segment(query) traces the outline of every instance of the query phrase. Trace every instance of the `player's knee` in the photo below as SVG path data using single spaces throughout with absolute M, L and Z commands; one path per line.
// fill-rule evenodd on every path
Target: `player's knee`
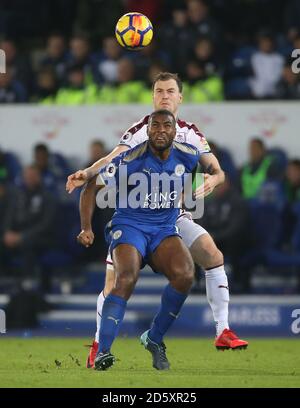
M 137 281 L 138 277 L 138 271 L 124 269 L 119 271 L 116 274 L 116 278 L 113 285 L 112 291 L 117 292 L 115 291 L 130 294 L 133 290 Z
M 215 243 L 211 237 L 207 236 L 205 240 L 204 237 L 193 245 L 191 252 L 194 260 L 197 264 L 205 269 L 224 264 L 224 260 L 222 252 L 218 249 Z
M 214 246 L 209 253 L 209 255 L 207 258 L 207 260 L 206 265 L 202 265 L 206 268 L 212 268 L 216 266 L 222 265 L 224 262 L 224 258 L 222 253 L 214 244 Z
M 194 265 L 192 261 L 190 260 L 186 260 L 186 261 L 173 267 L 172 272 L 172 282 L 174 283 L 174 287 L 178 287 L 178 290 L 188 291 L 191 287 L 193 283 L 195 271 L 194 270 Z

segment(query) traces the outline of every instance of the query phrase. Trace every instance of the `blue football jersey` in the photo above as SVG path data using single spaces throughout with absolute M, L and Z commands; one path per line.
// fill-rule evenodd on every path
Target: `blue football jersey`
M 197 165 L 200 153 L 194 146 L 184 143 L 173 142 L 169 156 L 166 160 L 162 160 L 153 154 L 147 141 L 129 150 L 114 158 L 110 164 L 100 169 L 99 173 L 103 182 L 107 185 L 116 188 L 116 210 L 113 216 L 111 225 L 150 225 L 154 226 L 175 225 L 180 209 L 180 200 L 184 185 L 184 178 L 191 174 Z

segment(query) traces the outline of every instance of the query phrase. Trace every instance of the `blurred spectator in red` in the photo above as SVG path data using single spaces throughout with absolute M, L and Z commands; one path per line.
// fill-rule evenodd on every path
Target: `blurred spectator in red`
M 7 68 L 5 74 L 0 74 L 0 103 L 18 103 L 27 102 L 27 98 L 28 99 L 26 90 L 21 82 L 18 81 L 13 78 L 13 73 L 11 68 Z
M 139 12 L 147 16 L 150 20 L 153 23 L 159 20 L 163 4 L 163 0 L 125 0 L 124 2 L 126 12 L 133 12 L 131 11 Z
M 254 53 L 251 59 L 251 63 L 254 75 L 249 81 L 250 86 L 254 97 L 259 98 L 272 98 L 276 96 L 276 88 L 280 80 L 284 61 L 283 57 L 279 53 L 274 50 L 275 46 L 273 36 L 267 32 L 259 34 L 258 41 L 258 51 Z
M 68 60 L 66 48 L 66 44 L 65 39 L 63 35 L 59 33 L 53 33 L 48 37 L 47 41 L 46 54 L 39 64 L 43 67 L 51 67 L 55 73 L 58 80 L 59 84 L 63 84 L 66 79 L 66 71 Z

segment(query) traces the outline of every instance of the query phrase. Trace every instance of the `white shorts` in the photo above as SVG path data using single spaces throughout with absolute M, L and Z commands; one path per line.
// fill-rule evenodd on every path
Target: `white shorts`
M 176 222 L 176 226 L 178 227 L 180 235 L 182 236 L 182 239 L 187 248 L 190 248 L 197 238 L 207 233 L 207 231 L 202 227 L 194 222 L 190 213 L 182 211 Z M 113 262 L 109 251 L 106 260 L 107 265 L 107 269 L 113 269 Z

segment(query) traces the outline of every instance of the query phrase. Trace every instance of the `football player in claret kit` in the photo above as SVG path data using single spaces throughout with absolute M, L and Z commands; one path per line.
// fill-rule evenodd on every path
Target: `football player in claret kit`
M 111 163 L 100 170 L 100 180 L 93 179 L 88 185 L 89 194 L 95 199 L 95 190 L 106 184 L 110 187 L 115 187 L 116 195 L 116 210 L 105 231 L 106 238 L 115 268 L 115 279 L 114 286 L 104 302 L 102 310 L 102 316 L 98 349 L 94 364 L 96 370 L 107 370 L 115 361 L 111 349 L 113 342 L 117 335 L 125 313 L 127 302 L 133 292 L 141 267 L 148 262 L 154 270 L 162 272 L 168 279 L 169 283 L 162 292 L 160 309 L 154 319 L 150 329 L 141 336 L 141 342 L 152 355 L 153 367 L 159 370 L 168 370 L 169 366 L 163 337 L 176 319 L 193 283 L 194 271 L 194 263 L 188 250 L 181 240 L 176 226 L 181 196 L 186 183 L 186 175 L 191 175 L 197 165 L 200 154 L 197 148 L 188 144 L 174 142 L 176 131 L 176 119 L 168 110 L 157 110 L 150 115 L 147 133 L 150 139 L 112 159 Z M 91 229 L 89 204 L 90 200 L 87 196 L 81 200 L 80 209 L 81 225 L 83 230 Z M 78 239 L 82 243 L 83 236 L 79 234 Z
M 216 327 L 215 347 L 219 350 L 246 348 L 249 342 L 239 339 L 229 326 L 228 319 L 229 290 L 227 277 L 225 272 L 223 255 L 216 245 L 208 232 L 193 221 L 189 213 L 182 211 L 177 220 L 177 225 L 184 242 L 189 249 L 195 263 L 205 270 L 207 300 L 211 307 Z M 188 143 L 196 147 L 201 155 L 200 162 L 205 171 L 204 178 L 204 185 L 197 190 L 205 196 L 211 193 L 217 185 L 223 182 L 224 176 L 217 159 L 211 152 L 208 144 L 205 138 L 195 125 L 184 121 L 178 118 L 178 112 L 182 99 L 182 83 L 177 74 L 165 72 L 159 74 L 153 82 L 153 101 L 155 109 L 166 109 L 172 112 L 177 119 L 176 126 L 177 133 L 175 139 L 179 143 Z M 86 169 L 78 171 L 68 177 L 66 188 L 70 193 L 77 187 L 82 186 L 98 172 L 100 167 L 110 163 L 112 159 L 121 153 L 147 140 L 147 128 L 149 116 L 145 116 L 125 132 L 116 148 L 109 154 Z M 105 297 L 109 294 L 114 282 L 114 271 L 111 259 L 108 255 L 105 287 L 98 297 L 97 304 L 97 330 L 93 344 L 91 348 L 86 367 L 92 367 L 98 346 L 102 307 Z M 82 231 L 81 233 L 87 245 L 91 245 L 94 239 L 92 231 Z

